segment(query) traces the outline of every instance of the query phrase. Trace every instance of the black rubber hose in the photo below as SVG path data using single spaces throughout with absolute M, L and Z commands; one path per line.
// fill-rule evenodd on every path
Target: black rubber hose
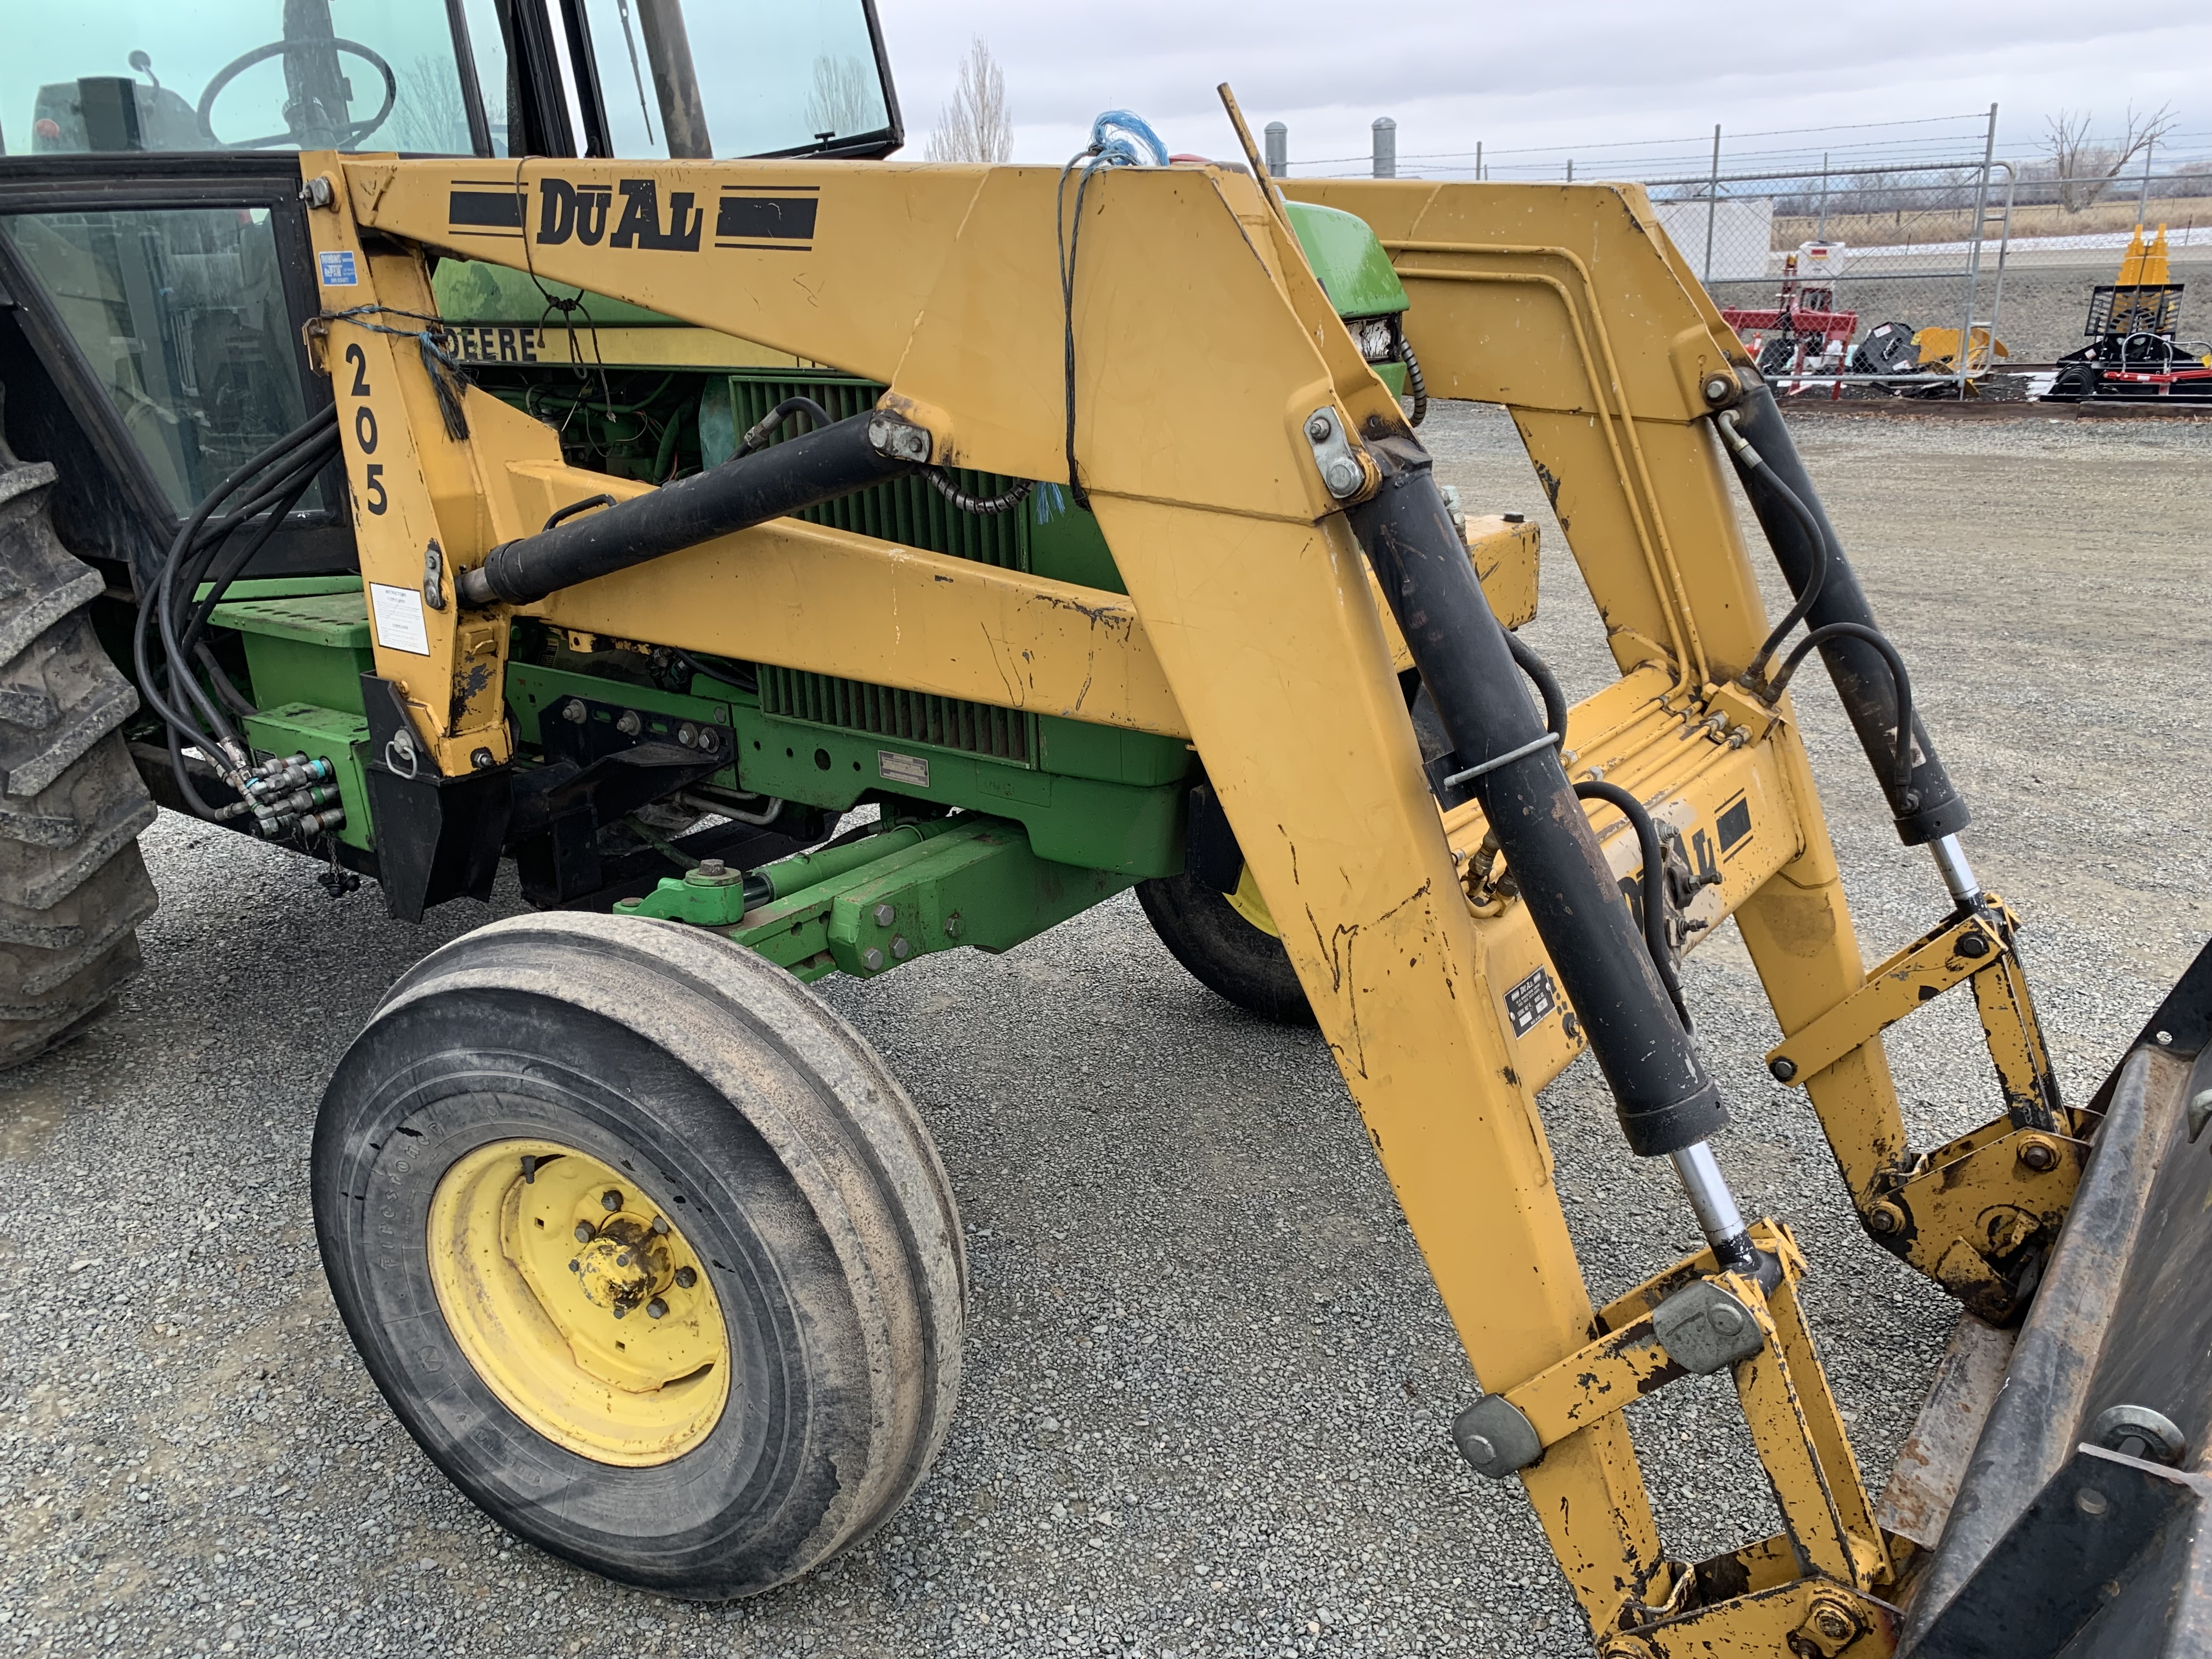
M 1723 416 L 1723 429 L 1736 448 L 1746 491 L 1769 491 L 1799 523 L 1812 556 L 1809 567 L 1793 606 L 1771 631 L 1746 671 L 1747 682 L 1755 684 L 1763 678 L 1767 665 L 1787 635 L 1804 619 L 1818 601 L 1826 582 L 1830 562 L 1829 541 L 1821 524 L 1802 498 L 1769 468 L 1755 449 L 1735 433 L 1732 419 Z
M 1655 967 L 1687 1030 L 1691 1024 L 1665 923 L 1668 911 L 1663 848 L 1651 814 L 1632 793 L 1614 784 L 1593 780 L 1574 785 L 1577 799 L 1601 800 L 1620 811 L 1634 829 L 1642 853 L 1643 920 L 1645 942 Z
M 1778 673 L 1768 683 L 1768 695 L 1778 698 L 1784 690 L 1802 662 L 1811 651 L 1832 639 L 1851 638 L 1865 641 L 1880 653 L 1889 669 L 1894 687 L 1898 715 L 1897 738 L 1892 777 L 1898 788 L 1910 787 L 1913 769 L 1912 744 L 1912 698 L 1908 672 L 1901 655 L 1892 642 L 1877 629 L 1850 623 L 1838 623 L 1812 630 L 1786 657 Z
M 811 398 L 801 395 L 784 399 L 744 434 L 738 442 L 733 459 L 753 453 L 793 414 L 803 412 L 808 415 L 816 428 L 826 428 L 835 424 L 834 419 L 822 404 Z
M 1537 687 L 1545 709 L 1546 730 L 1564 743 L 1567 730 L 1568 706 L 1560 682 L 1538 654 L 1510 629 L 1505 635 L 1508 647 L 1519 668 Z
M 678 648 L 671 653 L 677 662 L 696 675 L 749 692 L 757 693 L 757 678 L 742 676 L 702 661 L 688 652 Z
M 971 495 L 953 480 L 945 468 L 934 467 L 925 470 L 924 476 L 939 495 L 959 511 L 986 516 L 1005 513 L 1020 505 L 1034 489 L 1034 480 L 1019 480 L 1000 495 L 986 498 Z
M 1397 337 L 1400 359 L 1406 368 L 1407 386 L 1413 404 L 1409 423 L 1418 428 L 1425 419 L 1429 402 L 1423 374 L 1409 340 L 1403 334 L 1401 319 Z
M 1819 647 L 1859 742 L 1883 789 L 1901 842 L 1915 847 L 1963 830 L 1972 816 L 1949 778 L 1923 721 L 1907 720 L 1913 771 L 1909 786 L 1899 786 L 1893 774 L 1893 761 L 1903 740 L 1895 699 L 1896 675 L 1880 647 L 1864 635 L 1827 635 Z M 1738 434 L 1758 452 L 1765 468 L 1799 500 L 1822 533 L 1814 542 L 1778 492 L 1754 489 L 1746 477 L 1747 493 L 1785 576 L 1796 592 L 1808 586 L 1815 562 L 1826 558 L 1822 582 L 1804 621 L 1815 632 L 1835 623 L 1851 623 L 1879 633 L 1879 625 L 1839 538 L 1826 515 L 1770 389 L 1748 376 L 1745 393 L 1734 410 Z M 1741 477 L 1756 471 L 1731 446 L 1730 453 Z

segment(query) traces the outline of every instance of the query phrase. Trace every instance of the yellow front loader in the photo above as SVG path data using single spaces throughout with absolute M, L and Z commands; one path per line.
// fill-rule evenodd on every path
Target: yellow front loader
M 313 1149 L 315 1217 L 337 1305 L 380 1389 L 429 1456 L 504 1527 L 617 1579 L 687 1597 L 740 1596 L 792 1580 L 883 1524 L 927 1474 L 957 1398 L 966 1271 L 951 1187 L 897 1081 L 803 981 L 968 945 L 1004 950 L 1131 884 L 1183 959 L 1239 1000 L 1319 1022 L 1484 1390 L 1437 1425 L 1481 1476 L 1523 1486 L 1603 1658 L 2199 1654 L 2209 1628 L 2203 1187 L 2210 960 L 2200 962 L 2093 1100 L 2061 1097 L 2021 968 L 2014 912 L 1972 872 L 1966 810 L 1766 387 L 1633 186 L 1267 182 L 1256 167 L 1176 164 L 1106 126 L 1067 169 L 836 159 L 403 158 L 304 143 L 289 176 L 314 283 L 307 423 L 236 467 L 137 582 L 142 690 L 167 730 L 139 742 L 187 803 L 381 877 L 399 912 L 485 887 L 503 848 L 562 903 L 611 869 L 606 829 L 656 805 L 794 831 L 605 901 L 495 923 L 435 951 L 392 990 L 331 1081 Z M 1741 1214 L 1708 1144 L 1729 1118 L 1702 1054 L 1740 1034 L 1695 1027 L 1676 975 L 1680 952 L 1733 916 L 1784 1034 L 1767 1068 L 1810 1097 L 1870 1237 L 1959 1298 L 1967 1322 L 1915 1463 L 1880 1508 L 1863 1484 L 1797 1293 L 1822 1268 L 1780 1217 Z M 520 272 L 574 364 L 578 292 L 730 342 L 840 391 L 760 399 L 684 477 L 578 465 L 562 419 L 494 391 L 440 304 L 440 261 Z M 1447 500 L 1398 397 L 1316 277 L 1291 216 L 1319 207 L 1364 225 L 1402 284 L 1426 392 L 1510 410 L 1609 637 L 1619 678 L 1574 707 L 1511 631 L 1534 535 Z M 1594 1306 L 1552 1182 L 1540 1091 L 1587 1048 L 1616 1099 L 1626 1158 L 1668 1159 L 1707 1247 Z M 1622 1407 L 1688 1376 L 1730 1376 L 1783 1525 L 1708 1560 L 1680 1559 L 1660 1534 Z M 1951 902 L 1868 969 L 1788 690 L 1816 663 L 1831 675 L 1906 844 L 1929 849 Z M 1946 992 L 1976 1002 L 2006 1115 L 1945 1146 L 1910 1144 L 1881 1033 Z M 337 458 L 358 563 L 355 587 L 225 599 L 221 538 Z M 1735 511 L 1741 492 L 1796 599 L 1768 616 Z M 1096 520 L 1092 562 L 1038 568 L 1053 514 Z M 327 699 L 270 697 L 313 651 L 352 652 Z M 43 245 L 23 232 L 8 269 L 33 298 Z M 2005 1386 L 1975 1344 L 2021 1326 Z M 865 799 L 879 820 L 832 839 L 836 813 Z

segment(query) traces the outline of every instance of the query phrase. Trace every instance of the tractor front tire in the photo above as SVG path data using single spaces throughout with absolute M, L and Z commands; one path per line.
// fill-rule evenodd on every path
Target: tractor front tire
M 57 473 L 49 463 L 15 461 L 0 450 L 0 1070 L 30 1060 L 73 1034 L 106 1009 L 143 966 L 135 930 L 159 902 L 136 842 L 158 811 L 131 761 L 120 728 L 138 707 L 136 693 L 103 651 L 86 610 L 105 586 L 102 576 L 63 549 L 52 526 L 48 495 Z
M 794 1578 L 881 1526 L 920 1482 L 947 1433 L 961 1375 L 966 1276 L 959 1222 L 945 1176 L 916 1112 L 871 1048 L 824 1004 L 778 967 L 715 934 L 669 921 L 553 911 L 495 922 L 441 948 L 395 986 L 339 1064 L 319 1111 L 310 1175 L 322 1260 L 338 1307 L 377 1386 L 424 1450 L 473 1501 L 507 1529 L 594 1571 L 640 1588 L 700 1601 L 755 1595 Z

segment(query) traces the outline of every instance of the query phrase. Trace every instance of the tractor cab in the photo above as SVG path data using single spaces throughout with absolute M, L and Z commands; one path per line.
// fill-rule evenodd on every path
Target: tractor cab
M 149 6 L 142 0 L 88 0 L 24 20 L 0 74 L 0 138 L 17 155 L 325 149 L 503 156 L 528 155 L 683 158 L 886 155 L 903 141 L 898 108 L 872 0 L 836 6 L 694 5 L 688 13 L 681 0 L 229 0 L 191 8 Z

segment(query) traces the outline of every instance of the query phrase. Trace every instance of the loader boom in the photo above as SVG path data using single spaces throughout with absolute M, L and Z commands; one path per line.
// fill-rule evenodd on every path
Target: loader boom
M 1111 170 L 1091 180 L 1066 314 L 1052 232 L 1066 181 L 1055 170 L 776 162 L 412 161 L 316 153 L 302 157 L 325 307 L 312 343 L 336 388 L 380 678 L 398 694 L 430 789 L 459 787 L 511 761 L 501 678 L 512 618 L 1188 739 L 1198 751 L 1484 1388 L 1493 1419 L 1533 1438 L 1491 1472 L 1520 1474 L 1603 1653 L 1621 1659 L 1704 1653 L 1889 1653 L 1897 1619 L 1882 1595 L 1905 1551 L 1877 1526 L 1791 1289 L 1808 1265 L 1779 1221 L 1755 1223 L 1749 1249 L 1660 1265 L 1639 1292 L 1595 1310 L 1568 1241 L 1536 1099 L 1598 1024 L 1533 895 L 1501 888 L 1488 784 L 1440 812 L 1415 747 L 1392 657 L 1455 649 L 1376 603 L 1356 520 L 1380 489 L 1425 484 L 1425 459 L 1315 281 L 1278 210 L 1250 179 L 1212 166 Z M 1620 679 L 1577 707 L 1543 765 L 1629 789 L 1684 855 L 1683 922 L 1739 921 L 1787 1039 L 1820 1025 L 1822 1060 L 1803 1074 L 1851 1196 L 1880 1243 L 1996 1315 L 2063 1216 L 2078 1171 L 2071 1116 L 2002 1122 L 1931 1159 L 1908 1148 L 1863 963 L 1790 702 L 1743 681 L 1769 631 L 1733 507 L 1716 411 L 1756 416 L 1764 389 L 1634 188 L 1406 184 L 1289 186 L 1367 220 L 1398 265 L 1432 390 L 1510 408 L 1608 629 Z M 574 503 L 645 489 L 564 465 L 550 434 L 444 366 L 425 256 L 497 263 L 881 381 L 905 460 L 1080 485 L 1111 548 L 1127 596 L 948 558 L 821 525 L 774 520 L 509 606 L 470 574 Z M 1692 1370 L 1732 1367 L 1786 1530 L 1702 1565 L 1668 1558 L 1618 1405 Z M 2010 1041 L 2031 1082 L 2045 1070 L 2001 902 L 1972 890 L 1913 969 L 1983 994 L 1993 1048 Z M 1595 801 L 1535 833 L 1585 848 L 1599 886 L 1634 885 L 1639 839 L 1619 811 Z M 1712 1299 L 1739 1345 L 1711 1359 L 1681 1324 L 1686 1295 Z M 580 194 L 614 204 L 603 242 L 563 234 Z M 1955 822 L 1934 827 L 1956 860 Z

